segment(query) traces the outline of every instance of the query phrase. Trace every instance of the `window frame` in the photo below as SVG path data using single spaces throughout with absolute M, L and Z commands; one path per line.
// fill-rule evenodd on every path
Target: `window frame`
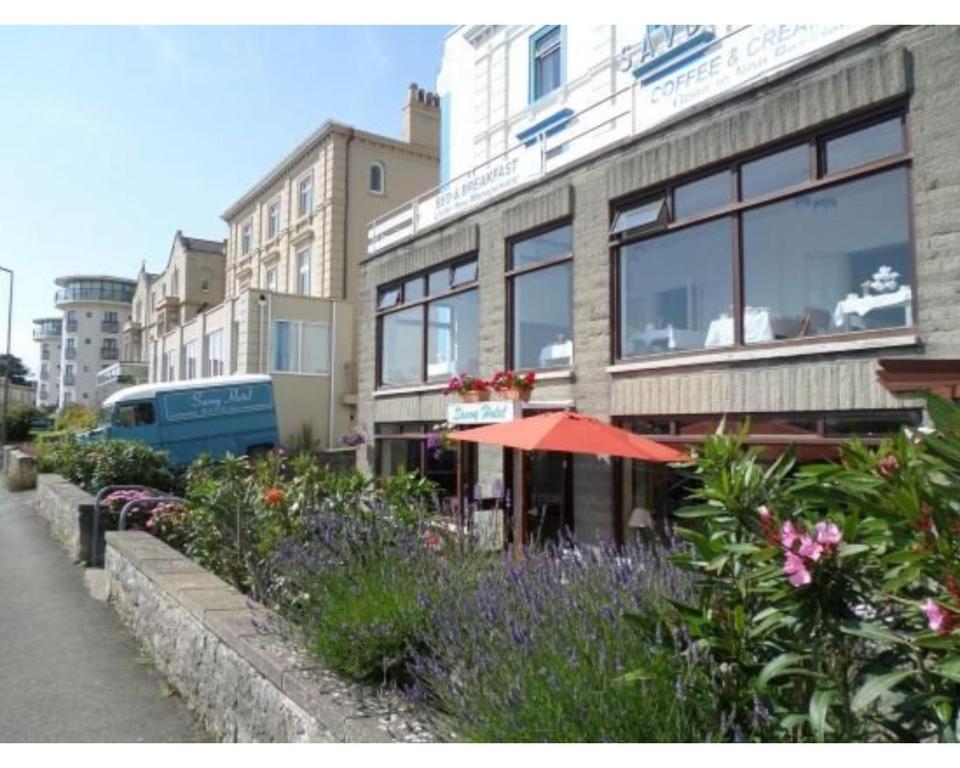
M 279 236 L 280 228 L 280 198 L 278 197 L 267 204 L 267 239 L 271 240 Z M 273 212 L 276 211 L 276 220 L 274 226 L 274 219 Z
M 298 220 L 305 218 L 312 213 L 313 205 L 313 195 L 314 191 L 313 182 L 313 172 L 311 171 L 298 178 L 297 183 L 297 208 Z M 309 182 L 309 188 L 305 203 L 303 189 L 305 182 Z
M 730 218 L 732 222 L 733 294 L 734 344 L 715 351 L 724 352 L 770 349 L 819 343 L 891 336 L 915 329 L 920 305 L 917 287 L 912 168 L 913 158 L 910 140 L 910 112 L 904 103 L 873 110 L 824 124 L 813 130 L 793 135 L 768 146 L 750 151 L 672 179 L 653 187 L 610 201 L 608 214 L 611 227 L 618 213 L 662 195 L 666 198 L 670 214 L 664 226 L 610 235 L 608 239 L 611 323 L 609 358 L 611 364 L 632 363 L 697 356 L 712 353 L 711 349 L 697 349 L 626 357 L 622 356 L 621 279 L 621 249 L 631 244 L 719 219 Z M 907 190 L 907 255 L 910 266 L 913 323 L 906 326 L 817 335 L 744 344 L 743 330 L 744 282 L 744 258 L 741 235 L 743 214 L 755 209 L 893 170 L 906 168 Z M 827 174 L 825 148 L 827 140 L 857 131 L 894 118 L 900 118 L 904 149 L 898 153 L 831 174 Z M 801 145 L 806 145 L 811 157 L 809 177 L 806 181 L 746 200 L 742 199 L 741 166 Z M 674 218 L 674 189 L 725 170 L 730 171 L 733 194 L 732 202 L 713 210 L 678 220 Z
M 566 73 L 566 52 L 567 48 L 566 29 L 564 25 L 546 25 L 536 30 L 529 38 L 529 83 L 528 104 L 532 105 L 548 98 L 562 89 L 567 82 Z M 541 57 L 537 50 L 538 44 L 545 38 L 554 33 L 558 33 L 559 39 L 557 45 L 559 49 L 560 63 L 560 80 L 556 87 L 547 92 L 539 93 L 538 67 Z
M 306 296 L 310 296 L 312 288 L 312 271 L 311 267 L 312 255 L 312 250 L 311 246 L 307 246 L 299 250 L 295 253 L 297 271 L 296 272 L 296 291 L 297 295 Z M 304 292 L 302 283 L 304 275 L 306 276 L 306 289 Z M 301 257 L 305 255 L 306 259 L 301 264 Z
M 272 343 L 274 336 L 274 327 L 279 323 L 286 323 L 289 327 L 296 327 L 297 369 L 293 370 L 279 369 L 274 366 L 274 350 L 270 348 L 268 356 L 268 367 L 271 374 L 275 373 L 301 376 L 330 377 L 333 364 L 334 351 L 333 346 L 334 342 L 331 332 L 331 323 L 322 321 L 311 321 L 281 318 L 272 318 L 268 336 Z M 318 327 L 324 329 L 327 339 L 328 352 L 325 371 L 303 371 L 304 334 L 302 330 L 304 326 Z
M 569 366 L 537 367 L 516 367 L 514 332 L 515 328 L 515 278 L 573 261 L 575 248 L 571 247 L 570 253 L 518 267 L 513 267 L 513 250 L 518 243 L 567 226 L 571 226 L 571 243 L 573 244 L 574 230 L 574 222 L 572 217 L 564 217 L 510 236 L 505 242 L 505 265 L 504 278 L 506 282 L 505 327 L 505 367 L 520 372 L 532 371 L 539 374 L 575 367 L 576 356 L 572 354 Z M 573 270 L 571 265 L 571 315 L 570 322 L 572 343 L 575 338 L 575 322 L 574 299 L 575 291 Z
M 444 383 L 437 379 L 431 380 L 427 375 L 429 339 L 429 305 L 436 301 L 472 291 L 480 291 L 479 252 L 472 252 L 453 259 L 404 276 L 378 286 L 374 298 L 376 328 L 375 333 L 375 378 L 377 390 L 403 389 L 433 386 Z M 421 309 L 422 334 L 421 343 L 420 381 L 401 384 L 384 384 L 382 377 L 383 318 L 388 315 L 418 307 Z M 477 275 L 473 281 L 453 285 L 455 268 L 471 262 L 477 262 Z M 429 294 L 429 275 L 446 268 L 448 277 L 448 290 L 433 294 Z M 406 301 L 406 285 L 415 280 L 422 280 L 424 293 L 418 298 Z M 382 292 L 399 290 L 398 300 L 388 307 L 380 308 L 379 302 Z M 479 342 L 479 328 L 482 323 L 478 323 L 478 346 Z
M 385 164 L 381 161 L 377 160 L 370 163 L 368 179 L 368 189 L 371 194 L 380 195 L 386 195 Z M 373 181 L 373 173 L 374 169 L 379 169 L 379 188 L 374 188 Z
M 240 244 L 241 256 L 247 256 L 253 249 L 253 220 L 251 218 L 241 225 Z

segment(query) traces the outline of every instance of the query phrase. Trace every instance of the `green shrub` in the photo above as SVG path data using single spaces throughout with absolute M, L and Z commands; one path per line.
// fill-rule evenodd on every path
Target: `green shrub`
M 41 471 L 58 473 L 91 493 L 109 485 L 145 485 L 160 490 L 178 493 L 181 487 L 181 481 L 171 467 L 166 454 L 143 443 L 134 441 L 110 440 L 82 441 L 68 435 L 43 448 L 40 457 Z
M 26 442 L 30 437 L 32 421 L 43 413 L 36 408 L 18 403 L 10 403 L 7 410 L 6 431 L 6 438 L 9 443 L 17 443 Z
M 690 522 L 679 532 L 691 545 L 692 553 L 677 560 L 698 579 L 698 598 L 664 614 L 669 624 L 685 626 L 710 660 L 724 670 L 715 728 L 724 739 L 874 741 L 956 740 L 960 721 L 960 468 L 960 408 L 933 399 L 930 407 L 939 428 L 929 437 L 901 435 L 874 451 L 854 442 L 843 446 L 839 463 L 794 468 L 791 452 L 769 467 L 736 436 L 709 437 L 695 463 L 697 504 L 676 513 Z
M 76 432 L 87 431 L 96 428 L 98 424 L 98 417 L 95 411 L 78 403 L 64 405 L 55 421 L 55 430 L 59 431 Z

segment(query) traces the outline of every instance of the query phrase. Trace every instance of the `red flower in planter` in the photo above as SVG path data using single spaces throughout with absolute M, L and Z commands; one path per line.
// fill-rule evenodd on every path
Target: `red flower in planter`
M 879 474 L 886 479 L 890 479 L 895 476 L 900 468 L 899 462 L 896 456 L 892 454 L 889 454 L 878 462 L 876 469 Z
M 277 488 L 269 488 L 264 494 L 264 502 L 269 506 L 273 507 L 282 503 L 284 499 L 284 495 L 283 491 Z

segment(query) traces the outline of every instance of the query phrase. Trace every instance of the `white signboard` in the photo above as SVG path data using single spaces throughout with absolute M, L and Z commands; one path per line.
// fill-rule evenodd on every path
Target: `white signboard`
M 859 31 L 864 26 L 835 25 L 752 25 L 705 43 L 702 47 L 684 51 L 674 66 L 665 67 L 651 77 L 641 76 L 642 85 L 638 93 L 636 123 L 638 131 L 665 120 L 679 111 L 763 76 L 767 76 L 828 45 Z M 670 51 L 661 54 L 663 58 L 671 58 Z
M 522 411 L 520 401 L 504 400 L 473 403 L 454 403 L 447 406 L 447 422 L 451 424 L 464 425 L 474 425 L 509 422 L 520 418 Z

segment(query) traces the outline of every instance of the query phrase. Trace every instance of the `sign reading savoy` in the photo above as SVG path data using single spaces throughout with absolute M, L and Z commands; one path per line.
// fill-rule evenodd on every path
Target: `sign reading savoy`
M 168 394 L 165 400 L 167 421 L 187 420 L 266 409 L 271 407 L 269 387 L 235 386 L 196 390 Z
M 747 83 L 756 78 L 769 75 L 793 62 L 862 28 L 845 25 L 775 25 L 746 27 L 679 57 L 671 57 L 669 52 L 662 54 L 661 58 L 670 58 L 669 66 L 657 67 L 651 75 L 639 75 L 642 83 L 638 105 L 638 127 L 648 127 L 668 118 L 677 111 Z M 641 65 L 635 74 L 659 62 L 655 59 Z
M 473 403 L 456 403 L 448 405 L 447 420 L 449 424 L 480 424 L 501 423 L 516 420 L 520 414 L 520 406 L 518 401 L 504 401 Z

